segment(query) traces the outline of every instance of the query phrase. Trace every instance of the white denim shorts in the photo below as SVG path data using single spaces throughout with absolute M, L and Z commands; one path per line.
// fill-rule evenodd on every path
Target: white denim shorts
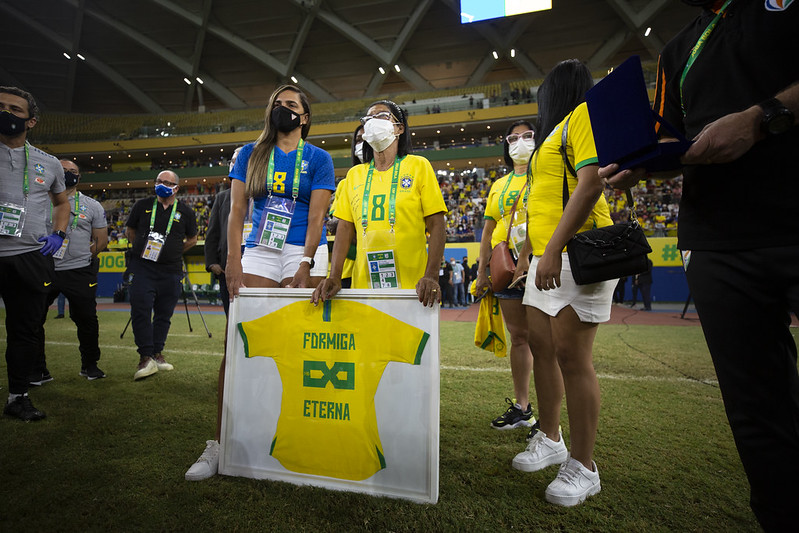
M 524 293 L 523 304 L 536 308 L 550 316 L 556 316 L 565 306 L 571 306 L 582 323 L 599 323 L 609 321 L 611 312 L 612 296 L 618 280 L 612 280 L 586 285 L 577 285 L 573 278 L 567 253 L 562 253 L 561 287 L 555 289 L 545 290 L 538 290 L 535 285 L 535 273 L 540 257 L 533 257 L 530 266 Z
M 254 275 L 270 279 L 279 283 L 283 280 L 293 278 L 299 268 L 300 260 L 304 255 L 304 246 L 285 244 L 282 251 L 275 250 L 264 246 L 246 247 L 242 259 L 242 273 Z M 323 244 L 318 247 L 314 256 L 315 265 L 310 271 L 310 277 L 326 277 L 328 270 L 328 249 L 327 244 Z

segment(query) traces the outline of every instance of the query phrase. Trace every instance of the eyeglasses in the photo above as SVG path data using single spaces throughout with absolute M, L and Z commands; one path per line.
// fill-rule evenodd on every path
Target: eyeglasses
M 531 129 L 520 134 L 511 134 L 507 136 L 507 140 L 509 144 L 515 144 L 520 138 L 526 141 L 532 140 L 534 137 L 534 133 Z
M 156 179 L 155 183 L 157 184 L 161 184 L 165 185 L 169 187 L 174 187 L 178 184 L 177 183 L 165 181 L 161 179 Z
M 386 111 L 382 111 L 374 114 L 375 115 L 369 115 L 365 116 L 360 119 L 361 124 L 365 124 L 373 118 L 378 118 L 376 119 L 391 121 L 398 124 L 398 120 L 390 112 Z

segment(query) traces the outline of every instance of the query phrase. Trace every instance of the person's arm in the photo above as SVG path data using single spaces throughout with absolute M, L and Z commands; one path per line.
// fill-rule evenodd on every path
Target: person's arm
M 245 183 L 237 179 L 231 179 L 231 204 L 228 222 L 228 242 L 227 259 L 225 273 L 231 302 L 239 292 L 239 288 L 243 286 L 243 275 L 241 263 L 241 253 L 243 226 L 248 207 L 248 200 L 245 193 Z
M 426 230 L 429 235 L 428 244 L 428 257 L 424 276 L 416 283 L 416 291 L 419 300 L 423 305 L 432 307 L 435 302 L 441 302 L 441 289 L 438 282 L 438 272 L 443 256 L 446 238 L 445 227 L 445 217 L 444 212 L 440 212 L 424 217 Z
M 101 228 L 92 228 L 92 233 L 91 235 L 92 241 L 91 245 L 93 256 L 96 257 L 103 251 L 107 248 L 108 240 L 108 232 L 106 226 Z
M 491 246 L 492 235 L 497 224 L 495 220 L 486 218 L 481 239 L 477 272 L 476 277 L 476 293 L 480 295 L 491 286 L 485 271 L 490 263 L 492 251 Z
M 520 251 L 513 277 L 511 283 L 511 285 L 528 272 L 530 263 L 530 256 L 533 251 L 531 242 L 529 236 L 529 228 L 526 233 L 527 237 Z
M 603 191 L 604 185 L 598 174 L 598 165 L 587 165 L 577 170 L 577 186 L 570 196 L 562 216 L 537 265 L 535 280 L 536 287 L 540 290 L 547 290 L 561 287 L 562 251 L 566 244 L 584 224 Z
M 183 253 L 195 246 L 198 240 L 198 229 L 196 216 L 193 210 L 184 204 L 181 204 L 184 210 L 183 216 L 186 222 L 186 231 L 183 246 Z
M 311 192 L 305 242 L 303 255 L 306 257 L 314 257 L 319 246 L 324 225 L 324 218 L 329 206 L 332 192 L 326 189 L 316 189 Z M 310 264 L 306 262 L 301 262 L 298 269 L 288 287 L 308 287 L 310 283 Z
M 343 265 L 352 241 L 355 235 L 355 225 L 351 222 L 339 219 L 337 223 L 336 236 L 333 247 L 331 258 L 331 266 L 329 275 L 317 286 L 310 300 L 316 305 L 321 301 L 323 302 L 335 296 L 341 290 L 341 278 L 343 269 Z
M 218 276 L 224 272 L 221 266 L 222 260 L 220 256 L 219 247 L 221 236 L 221 228 L 220 213 L 222 201 L 219 194 L 216 199 L 211 209 L 208 226 L 206 233 L 204 248 L 205 267 L 207 272 L 211 272 L 215 275 Z
M 65 232 L 69 222 L 70 209 L 68 199 L 65 191 L 58 193 L 54 193 L 50 192 L 49 194 L 53 208 L 52 212 L 53 232 L 58 231 Z
M 198 241 L 198 237 L 199 236 L 195 235 L 191 237 L 187 237 L 184 241 L 183 246 L 183 251 L 184 253 L 196 245 Z

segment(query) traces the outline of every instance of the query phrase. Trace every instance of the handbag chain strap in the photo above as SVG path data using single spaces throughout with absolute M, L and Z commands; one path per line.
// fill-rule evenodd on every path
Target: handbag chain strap
M 564 162 L 563 183 L 563 188 L 562 201 L 564 211 L 569 199 L 569 191 L 567 177 L 567 170 L 572 176 L 577 177 L 576 171 L 567 157 L 567 152 L 566 148 L 568 132 L 568 125 L 572 114 L 570 113 L 566 120 L 562 129 L 560 151 Z M 636 205 L 630 189 L 628 187 L 625 192 L 630 213 L 629 214 L 630 221 L 638 224 L 636 212 Z

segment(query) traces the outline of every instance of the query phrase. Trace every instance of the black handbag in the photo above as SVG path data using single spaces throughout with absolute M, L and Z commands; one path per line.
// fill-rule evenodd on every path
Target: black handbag
M 625 191 L 629 208 L 629 220 L 626 222 L 577 233 L 567 242 L 567 251 L 573 277 L 577 285 L 585 285 L 643 273 L 648 270 L 648 255 L 652 250 L 637 219 L 635 212 L 635 203 L 629 188 Z M 564 161 L 563 186 L 563 204 L 564 210 L 569 198 L 569 193 L 566 170 L 576 177 L 576 173 L 566 154 L 568 118 L 563 126 L 560 151 Z

